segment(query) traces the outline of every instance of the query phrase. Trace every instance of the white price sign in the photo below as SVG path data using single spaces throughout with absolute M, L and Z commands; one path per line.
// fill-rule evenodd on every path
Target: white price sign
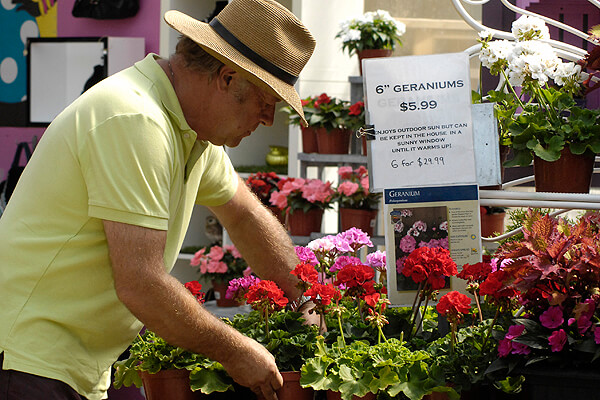
M 473 148 L 473 135 L 471 111 L 471 97 L 468 54 L 464 53 L 369 59 L 363 60 L 365 103 L 368 115 L 368 123 L 375 126 L 375 135 L 369 142 L 368 158 L 372 191 L 379 191 L 389 188 L 394 188 L 472 183 L 477 181 Z

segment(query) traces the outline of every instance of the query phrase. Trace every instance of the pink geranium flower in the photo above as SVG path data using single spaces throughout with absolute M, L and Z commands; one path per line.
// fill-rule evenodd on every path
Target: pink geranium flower
M 347 196 L 351 196 L 356 193 L 359 187 L 359 185 L 360 184 L 349 181 L 344 181 L 338 186 L 337 190 L 338 192 Z
M 403 252 L 407 253 L 411 253 L 416 247 L 416 240 L 413 236 L 409 235 L 405 235 L 400 241 L 400 248 Z

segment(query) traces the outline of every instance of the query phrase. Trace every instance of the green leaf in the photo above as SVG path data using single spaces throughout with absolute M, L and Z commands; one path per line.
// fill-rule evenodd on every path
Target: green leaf
M 206 395 L 214 392 L 224 392 L 233 388 L 233 381 L 230 377 L 226 375 L 225 371 L 220 371 L 212 369 L 201 368 L 197 368 L 190 372 L 190 385 L 193 392 L 199 390 Z
M 128 387 L 134 385 L 138 388 L 142 386 L 141 378 L 137 370 L 134 368 L 138 361 L 135 359 L 131 358 L 126 360 L 121 361 L 117 361 L 114 365 L 115 370 L 114 385 L 117 390 L 123 386 Z

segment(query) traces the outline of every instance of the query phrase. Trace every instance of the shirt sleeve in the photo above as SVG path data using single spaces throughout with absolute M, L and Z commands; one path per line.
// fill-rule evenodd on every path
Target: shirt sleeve
M 88 192 L 89 215 L 93 217 L 142 226 L 155 229 L 164 230 L 168 229 L 169 207 L 169 189 L 173 171 L 173 145 L 165 132 L 165 127 L 161 127 L 153 120 L 143 115 L 133 114 L 114 117 L 103 122 L 87 134 L 81 149 L 82 169 Z
M 207 206 L 219 206 L 228 202 L 236 193 L 239 180 L 238 175 L 233 166 L 228 156 L 222 146 L 209 145 L 207 151 L 209 152 L 207 160 L 205 164 L 196 199 L 196 203 Z

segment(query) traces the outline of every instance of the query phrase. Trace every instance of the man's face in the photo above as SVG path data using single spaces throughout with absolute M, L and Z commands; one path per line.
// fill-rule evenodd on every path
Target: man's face
M 270 94 L 237 75 L 232 82 L 232 89 L 228 101 L 226 101 L 226 109 L 222 114 L 220 127 L 217 132 L 214 132 L 214 136 L 211 142 L 218 145 L 224 144 L 230 147 L 234 147 L 238 145 L 244 137 L 249 136 L 261 124 L 268 126 L 272 126 L 274 117 L 275 107 L 280 100 L 276 97 Z

